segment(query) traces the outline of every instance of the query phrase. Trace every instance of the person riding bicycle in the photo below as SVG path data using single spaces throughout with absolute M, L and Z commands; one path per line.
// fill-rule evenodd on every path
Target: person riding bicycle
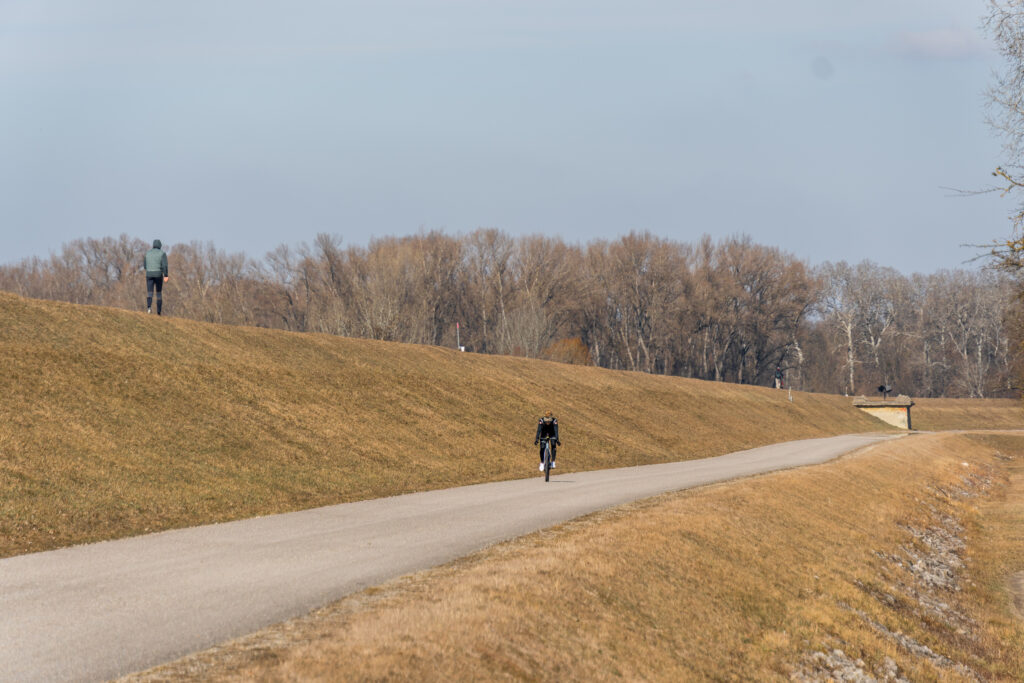
M 557 418 L 554 417 L 552 411 L 548 410 L 538 421 L 535 439 L 535 446 L 540 444 L 542 438 L 550 440 L 551 456 L 551 468 L 555 468 L 556 447 L 560 444 Z M 544 445 L 540 446 L 540 463 L 539 470 L 544 471 Z

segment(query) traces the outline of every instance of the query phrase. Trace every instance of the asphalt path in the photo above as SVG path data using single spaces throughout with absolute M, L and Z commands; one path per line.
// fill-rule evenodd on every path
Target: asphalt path
M 315 609 L 344 596 L 402 575 L 442 564 L 497 542 L 522 535 L 604 508 L 671 491 L 777 470 L 820 463 L 894 435 L 868 434 L 788 442 L 701 460 L 555 475 L 545 484 L 543 476 L 391 497 L 68 548 L 0 560 L 0 681 L 104 680 L 156 665 Z M 561 460 L 569 462 L 571 450 Z

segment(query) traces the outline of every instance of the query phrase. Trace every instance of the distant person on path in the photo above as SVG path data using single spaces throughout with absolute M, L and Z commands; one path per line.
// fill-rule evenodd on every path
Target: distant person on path
M 783 372 L 780 366 L 777 366 L 774 375 L 775 389 L 782 389 L 784 384 L 783 379 Z
M 147 297 L 146 301 L 147 313 L 151 313 L 154 287 L 156 291 L 157 315 L 162 315 L 162 286 L 168 279 L 168 261 L 166 253 L 161 249 L 162 245 L 161 240 L 155 239 L 151 249 L 146 252 L 143 266 L 146 276 Z
M 553 415 L 552 411 L 548 410 L 538 422 L 535 439 L 535 446 L 539 445 L 542 438 L 546 438 L 550 439 L 551 449 L 551 467 L 555 468 L 556 447 L 560 444 L 557 419 Z M 544 447 L 540 446 L 540 471 L 544 471 Z

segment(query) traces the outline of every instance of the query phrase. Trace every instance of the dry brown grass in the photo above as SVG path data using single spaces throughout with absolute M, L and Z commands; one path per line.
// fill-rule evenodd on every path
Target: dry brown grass
M 0 556 L 160 530 L 436 488 L 535 475 L 533 440 L 536 416 L 548 406 L 559 414 L 564 445 L 558 463 L 567 471 L 705 457 L 783 440 L 890 429 L 850 407 L 849 398 L 796 393 L 793 403 L 780 391 L 514 358 L 458 353 L 448 349 L 206 324 L 103 308 L 26 299 L 0 292 Z
M 136 680 L 591 680 L 787 680 L 795 672 L 827 679 L 827 672 L 814 670 L 813 653 L 839 649 L 875 676 L 889 657 L 909 680 L 1024 680 L 1024 623 L 1012 616 L 1006 578 L 1024 567 L 1024 436 L 914 436 L 827 464 L 674 494 L 612 510 L 488 549 L 467 559 L 359 594 L 318 612 L 131 679 Z M 958 589 L 928 589 L 908 567 L 909 554 L 929 551 L 912 531 L 955 526 L 968 545 L 959 553 L 967 565 L 952 572 Z M 910 651 L 923 644 L 947 662 Z M 927 607 L 920 594 L 940 600 L 945 607 Z
M 1016 399 L 942 399 L 914 398 L 915 406 L 911 408 L 912 428 L 925 431 L 997 429 L 1024 429 L 1024 403 Z

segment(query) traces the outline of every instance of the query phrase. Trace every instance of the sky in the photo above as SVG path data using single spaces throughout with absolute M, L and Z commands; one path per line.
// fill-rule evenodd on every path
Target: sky
M 337 234 L 345 245 L 434 229 L 457 235 L 492 226 L 513 235 L 543 234 L 580 244 L 642 231 L 683 242 L 744 235 L 812 262 L 871 260 L 907 273 L 962 267 L 980 251 L 966 246 L 1009 236 L 1015 201 L 995 194 L 965 197 L 951 191 L 990 188 L 992 169 L 1005 161 L 999 137 L 986 125 L 985 92 L 1001 62 L 981 28 L 988 0 L 865 0 L 855 3 L 814 0 L 630 0 L 174 0 L 0 0 L 0 264 L 49 254 L 75 238 L 129 235 L 173 244 L 201 241 L 257 258 L 282 244 L 297 246 L 321 233 Z

